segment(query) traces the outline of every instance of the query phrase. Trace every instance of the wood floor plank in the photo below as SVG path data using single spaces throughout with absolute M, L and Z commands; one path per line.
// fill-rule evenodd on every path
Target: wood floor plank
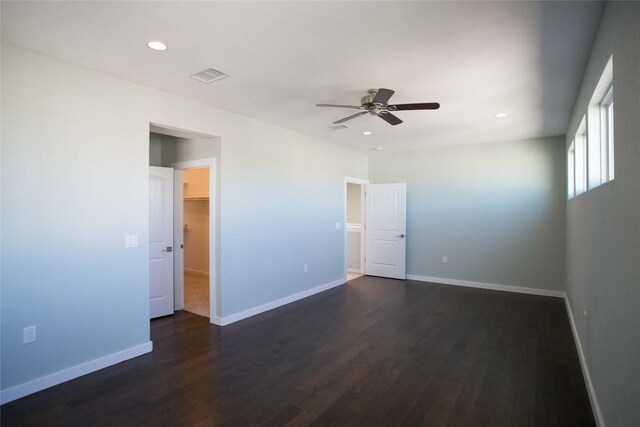
M 348 284 L 222 328 L 210 324 L 206 318 L 183 312 L 150 322 L 154 352 L 1 406 L 0 415 L 1 426 L 64 426 L 81 425 L 138 426 L 351 426 L 595 426 L 563 300 L 553 298 L 362 276 Z

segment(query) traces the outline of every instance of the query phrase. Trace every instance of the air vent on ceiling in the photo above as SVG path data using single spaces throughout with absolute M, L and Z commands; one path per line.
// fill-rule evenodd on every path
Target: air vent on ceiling
M 228 75 L 211 67 L 191 75 L 190 77 L 205 83 L 211 83 L 218 80 L 228 77 Z
M 326 129 L 332 131 L 342 130 L 345 129 L 349 129 L 349 127 L 345 125 L 341 124 L 337 124 L 335 125 L 331 125 L 325 128 Z

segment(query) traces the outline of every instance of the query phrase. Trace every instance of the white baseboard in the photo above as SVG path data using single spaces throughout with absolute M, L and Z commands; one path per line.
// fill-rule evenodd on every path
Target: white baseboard
M 80 364 L 36 379 L 1 391 L 0 394 L 0 404 L 4 404 L 20 398 L 59 384 L 122 362 L 147 353 L 151 352 L 154 344 L 150 341 L 145 343 Z
M 220 318 L 219 316 L 212 320 L 212 323 L 220 326 L 224 326 L 245 319 L 299 300 L 344 284 L 346 283 L 345 277 L 341 278 L 341 279 L 300 292 L 271 302 Z
M 605 425 L 596 394 L 591 378 L 590 373 L 588 368 L 579 336 L 575 323 L 570 303 L 568 297 L 565 295 L 565 303 L 574 339 L 578 352 L 578 354 L 582 371 L 587 387 L 589 397 L 596 422 L 598 427 L 605 427 Z
M 418 281 L 449 285 L 468 287 L 493 290 L 529 294 L 534 295 L 558 297 L 559 298 L 565 298 L 566 294 L 561 291 L 506 285 L 461 280 L 417 275 L 406 275 L 407 280 L 414 280 Z
M 348 267 L 347 272 L 352 273 L 354 273 L 361 274 L 361 270 L 358 268 L 349 268 Z
M 209 272 L 192 269 L 184 268 L 184 272 L 187 273 L 200 276 L 207 277 L 209 276 Z

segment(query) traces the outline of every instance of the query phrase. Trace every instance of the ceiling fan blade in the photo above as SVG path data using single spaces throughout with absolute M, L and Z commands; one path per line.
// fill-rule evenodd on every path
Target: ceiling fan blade
M 395 104 L 394 106 L 396 107 L 394 111 L 417 110 L 436 110 L 440 108 L 440 103 L 410 103 L 408 104 Z
M 360 116 L 368 113 L 368 111 L 363 111 L 358 113 L 357 113 L 339 120 L 333 122 L 333 124 L 338 124 L 343 123 L 350 120 Z
M 390 124 L 395 126 L 404 122 L 401 119 L 394 115 L 390 113 L 384 113 L 386 114 L 381 114 L 377 117 L 379 117 L 384 120 Z
M 389 89 L 381 88 L 379 89 L 378 89 L 374 98 L 372 101 L 374 103 L 387 104 L 387 103 L 391 97 L 395 92 L 395 91 Z
M 329 104 L 316 104 L 316 106 L 321 107 L 331 107 L 346 108 L 359 109 L 363 109 L 363 107 L 361 106 L 351 106 L 347 105 Z

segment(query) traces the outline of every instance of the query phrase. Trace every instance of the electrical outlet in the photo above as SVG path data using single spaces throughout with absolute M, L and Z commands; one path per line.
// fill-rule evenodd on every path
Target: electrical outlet
M 36 341 L 36 326 L 32 326 L 28 327 L 23 328 L 23 344 L 26 344 L 31 343 Z
M 304 264 L 303 267 L 304 274 L 305 273 L 309 272 L 308 271 L 308 264 Z
M 338 230 L 342 229 L 342 223 L 340 222 L 336 222 L 335 227 Z
M 443 256 L 442 258 L 442 262 L 443 264 L 447 264 L 448 262 L 448 258 L 447 256 Z

